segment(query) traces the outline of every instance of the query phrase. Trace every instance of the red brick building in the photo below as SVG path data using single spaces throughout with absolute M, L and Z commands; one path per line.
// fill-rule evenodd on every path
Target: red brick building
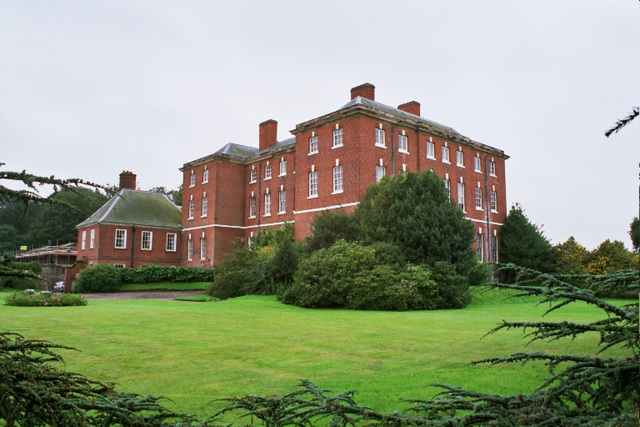
M 167 198 L 164 194 L 153 192 L 136 190 L 136 175 L 125 171 L 120 176 L 120 191 L 90 217 L 78 225 L 77 261 L 82 261 L 88 265 L 102 263 L 131 268 L 149 265 L 181 265 L 181 217 L 180 208 Z
M 259 125 L 259 148 L 230 144 L 213 154 L 187 163 L 180 169 L 183 173 L 181 264 L 189 266 L 212 266 L 231 251 L 231 242 L 239 238 L 249 240 L 265 227 L 279 227 L 288 222 L 294 224 L 296 240 L 309 235 L 313 218 L 321 211 L 338 209 L 353 210 L 369 185 L 373 184 L 386 175 L 396 175 L 403 171 L 419 171 L 432 170 L 440 176 L 449 190 L 451 199 L 475 225 L 477 233 L 476 248 L 480 260 L 497 260 L 499 230 L 506 216 L 505 161 L 508 157 L 503 151 L 473 140 L 444 125 L 420 117 L 420 103 L 412 101 L 394 108 L 375 101 L 375 87 L 367 83 L 352 89 L 350 101 L 338 110 L 299 124 L 291 131 L 293 138 L 277 142 L 277 121 L 269 120 Z

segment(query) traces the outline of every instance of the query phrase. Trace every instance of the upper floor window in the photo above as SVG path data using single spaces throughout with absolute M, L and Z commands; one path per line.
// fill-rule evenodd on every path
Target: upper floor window
M 343 130 L 344 129 L 340 128 L 339 129 L 335 129 L 333 132 L 333 148 L 339 147 L 343 146 Z
M 496 234 L 494 234 L 491 238 L 491 251 L 492 261 L 497 262 L 498 262 L 498 239 Z
M 430 159 L 435 159 L 435 146 L 433 142 L 429 141 L 427 144 L 426 149 L 427 147 L 427 158 Z
M 286 212 L 286 191 L 284 190 L 280 190 L 282 191 L 279 191 L 278 210 L 278 214 L 282 214 Z
M 286 160 L 282 160 L 279 164 L 279 176 L 283 176 L 287 174 L 287 162 Z
M 475 157 L 474 158 L 474 171 L 477 172 L 482 172 L 481 165 L 481 158 L 477 156 Z
M 267 180 L 272 178 L 272 166 L 269 164 L 268 163 L 265 167 L 264 174 L 264 179 Z
M 264 197 L 264 216 L 270 216 L 271 214 L 271 194 L 267 192 Z
M 492 160 L 489 165 L 489 171 L 491 176 L 496 176 L 496 165 L 495 161 Z
M 167 233 L 166 236 L 166 251 L 169 252 L 176 252 L 176 248 L 177 234 L 175 233 Z
M 256 201 L 255 196 L 251 196 L 249 200 L 249 218 L 255 218 L 256 212 Z
M 343 166 L 341 165 L 339 166 L 335 166 L 333 169 L 333 193 L 342 193 L 343 191 Z
M 312 136 L 309 140 L 309 154 L 313 154 L 318 152 L 318 137 L 316 136 Z
M 126 249 L 126 244 L 127 230 L 125 229 L 116 229 L 115 242 L 115 248 L 118 249 Z
M 205 195 L 202 200 L 201 212 L 201 216 L 204 217 L 206 217 L 208 212 L 208 197 Z
M 86 243 L 87 235 L 86 230 L 82 232 L 82 237 L 81 250 L 85 250 L 86 248 Z
M 497 203 L 497 193 L 494 191 L 490 191 L 490 197 L 491 211 L 493 212 L 497 212 L 498 208 Z
M 464 167 L 464 155 L 463 151 L 459 150 L 456 153 L 456 162 L 457 166 L 462 167 Z
M 153 232 L 149 231 L 142 231 L 141 246 L 141 250 L 152 250 L 152 242 Z
M 190 178 L 190 182 L 189 187 L 194 187 L 195 185 L 195 174 L 193 170 L 191 172 Z
M 255 183 L 257 180 L 257 170 L 254 168 L 252 168 L 250 174 L 250 183 Z
M 483 197 L 482 193 L 482 188 L 479 188 L 479 187 L 475 189 L 475 206 L 477 210 L 482 210 L 483 208 L 483 203 L 482 199 Z
M 405 135 L 398 135 L 398 151 L 406 153 L 408 153 L 408 147 L 407 136 Z
M 477 251 L 477 257 L 479 261 L 482 261 L 483 259 L 484 239 L 482 233 L 478 232 L 477 237 L 476 245 Z
M 192 219 L 194 218 L 195 208 L 195 202 L 192 198 L 189 200 L 188 215 L 188 219 Z M 192 197 L 194 196 L 190 196 Z
M 385 136 L 385 132 L 383 129 L 377 128 L 375 130 L 375 144 L 376 146 L 385 147 L 386 145 Z
M 386 173 L 386 169 L 385 167 L 380 165 L 376 165 L 376 183 L 380 182 L 385 175 Z
M 442 149 L 442 162 L 445 163 L 450 163 L 449 151 L 449 147 L 445 146 L 443 146 Z
M 203 173 L 202 182 L 203 184 L 208 183 L 209 179 L 209 171 L 208 169 L 204 169 Z
M 462 211 L 466 211 L 465 206 L 465 192 L 464 194 L 465 187 L 463 183 L 458 183 L 457 185 L 458 209 L 459 207 Z
M 90 249 L 94 249 L 95 241 L 95 229 L 91 229 L 90 232 L 90 243 L 89 247 Z
M 309 197 L 317 197 L 318 195 L 318 171 L 314 171 L 309 173 Z

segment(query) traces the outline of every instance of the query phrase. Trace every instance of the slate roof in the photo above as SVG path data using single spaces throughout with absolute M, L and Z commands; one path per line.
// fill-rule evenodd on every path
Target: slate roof
M 78 228 L 86 227 L 92 225 L 102 224 L 151 227 L 158 228 L 168 228 L 181 229 L 181 209 L 161 193 L 127 189 L 123 189 L 95 212 L 87 219 L 76 226 Z

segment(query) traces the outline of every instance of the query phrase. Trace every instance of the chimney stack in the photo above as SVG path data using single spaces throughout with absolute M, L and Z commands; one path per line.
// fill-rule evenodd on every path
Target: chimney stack
M 264 122 L 259 125 L 259 150 L 262 151 L 267 149 L 271 147 L 277 143 L 277 121 L 271 119 Z
M 372 101 L 375 101 L 375 86 L 369 83 L 366 83 L 359 86 L 355 87 L 351 89 L 351 98 L 352 100 L 358 96 L 369 99 Z
M 397 108 L 402 111 L 418 116 L 420 116 L 420 105 L 421 104 L 416 101 L 412 101 L 405 103 L 398 106 Z
M 126 189 L 136 190 L 136 181 L 137 175 L 129 171 L 123 171 L 120 175 L 120 176 L 119 190 Z

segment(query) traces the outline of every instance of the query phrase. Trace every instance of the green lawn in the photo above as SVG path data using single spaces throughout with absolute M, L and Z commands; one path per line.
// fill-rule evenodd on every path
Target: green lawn
M 544 367 L 537 365 L 491 367 L 466 365 L 472 360 L 522 351 L 526 343 L 519 331 L 502 332 L 482 339 L 483 335 L 503 319 L 539 320 L 544 308 L 530 303 L 502 303 L 489 293 L 465 309 L 411 312 L 361 312 L 342 310 L 315 310 L 283 305 L 273 297 L 250 296 L 230 300 L 197 304 L 186 302 L 142 300 L 116 301 L 91 301 L 84 307 L 45 307 L 31 308 L 0 305 L 0 329 L 18 332 L 29 338 L 40 338 L 75 347 L 82 352 L 65 351 L 67 369 L 104 381 L 116 381 L 123 390 L 170 397 L 175 403 L 166 403 L 173 408 L 202 416 L 214 412 L 213 399 L 248 393 L 264 394 L 293 391 L 298 379 L 306 378 L 319 385 L 337 392 L 349 389 L 358 390 L 356 401 L 383 411 L 403 408 L 398 399 L 432 397 L 434 389 L 423 387 L 430 382 L 442 382 L 494 393 L 530 392 L 546 374 Z M 570 341 L 530 345 L 527 349 L 579 354 L 595 352 L 598 337 L 594 335 Z M 549 320 L 562 318 L 585 321 L 600 319 L 600 311 L 577 303 L 549 316 Z

